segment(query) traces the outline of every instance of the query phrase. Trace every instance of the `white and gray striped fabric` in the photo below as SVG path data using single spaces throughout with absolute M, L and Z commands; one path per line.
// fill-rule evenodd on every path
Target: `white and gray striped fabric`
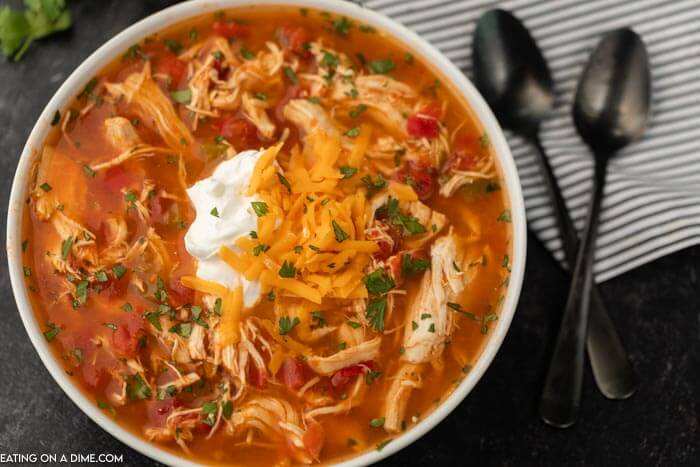
M 437 47 L 470 77 L 472 36 L 478 16 L 494 6 L 509 10 L 525 23 L 540 46 L 552 70 L 558 95 L 555 111 L 542 127 L 542 138 L 576 226 L 581 229 L 586 214 L 592 170 L 592 157 L 575 132 L 571 116 L 571 106 L 577 79 L 589 55 L 603 33 L 619 27 L 630 26 L 643 37 L 649 51 L 653 78 L 653 118 L 644 139 L 629 147 L 611 162 L 605 197 L 595 265 L 596 281 L 601 282 L 654 259 L 700 242 L 700 0 L 508 0 L 499 2 L 483 0 L 369 0 L 356 2 L 393 18 L 410 28 Z M 524 191 L 529 227 L 562 262 L 563 256 L 554 219 L 544 193 L 532 149 L 510 133 L 508 139 L 518 167 Z

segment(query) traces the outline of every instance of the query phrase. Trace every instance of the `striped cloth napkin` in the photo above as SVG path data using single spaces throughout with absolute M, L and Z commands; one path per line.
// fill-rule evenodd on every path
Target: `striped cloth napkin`
M 543 51 L 553 74 L 557 93 L 556 108 L 544 123 L 541 136 L 575 224 L 580 230 L 586 217 L 592 171 L 592 156 L 576 134 L 571 115 L 571 107 L 577 80 L 588 57 L 603 33 L 619 27 L 630 26 L 644 39 L 650 55 L 653 81 L 653 117 L 644 139 L 628 147 L 611 161 L 603 208 L 595 266 L 596 281 L 601 282 L 659 257 L 700 242 L 700 0 L 509 0 L 498 2 L 486 0 L 365 0 L 357 3 L 391 17 L 413 30 L 438 48 L 470 77 L 472 39 L 476 21 L 483 12 L 494 7 L 510 10 L 527 26 Z M 564 260 L 553 215 L 544 191 L 532 148 L 514 135 L 506 134 L 522 181 L 529 226 L 558 260 Z

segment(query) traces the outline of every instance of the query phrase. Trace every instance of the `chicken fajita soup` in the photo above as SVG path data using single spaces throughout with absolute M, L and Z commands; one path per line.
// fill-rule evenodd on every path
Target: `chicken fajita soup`
M 510 274 L 510 213 L 490 144 L 467 105 L 428 64 L 382 32 L 351 19 L 303 9 L 258 7 L 209 14 L 160 32 L 133 46 L 87 84 L 69 107 L 56 112 L 51 135 L 37 156 L 24 219 L 24 258 L 26 282 L 46 338 L 69 375 L 110 416 L 127 429 L 195 461 L 208 464 L 281 465 L 329 462 L 383 447 L 441 403 L 469 370 L 496 322 Z

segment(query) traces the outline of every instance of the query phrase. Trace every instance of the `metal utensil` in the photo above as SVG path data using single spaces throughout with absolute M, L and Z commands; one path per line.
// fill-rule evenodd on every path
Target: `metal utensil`
M 473 45 L 474 75 L 476 85 L 491 106 L 502 125 L 527 139 L 537 150 L 537 158 L 544 181 L 544 187 L 553 208 L 567 263 L 574 265 L 578 243 L 577 234 L 539 137 L 540 123 L 552 109 L 554 101 L 554 88 L 549 68 L 537 45 L 523 24 L 510 13 L 497 9 L 486 12 L 478 22 Z M 590 323 L 587 340 L 587 349 L 595 380 L 601 392 L 607 397 L 613 399 L 625 399 L 636 391 L 636 379 L 628 358 L 596 287 L 593 288 Z
M 647 52 L 641 38 L 630 29 L 624 28 L 606 34 L 591 56 L 579 82 L 573 109 L 574 122 L 579 133 L 594 154 L 594 177 L 591 203 L 583 235 L 579 247 L 564 315 L 546 378 L 540 405 L 540 415 L 545 422 L 556 427 L 569 427 L 576 421 L 581 395 L 584 358 L 583 351 L 589 314 L 590 292 L 593 282 L 593 269 L 596 239 L 608 162 L 621 149 L 642 135 L 650 118 L 651 80 Z

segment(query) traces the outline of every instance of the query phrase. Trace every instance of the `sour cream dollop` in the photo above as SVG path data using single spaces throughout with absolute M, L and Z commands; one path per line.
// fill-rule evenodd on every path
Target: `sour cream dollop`
M 251 307 L 257 302 L 260 296 L 260 283 L 250 282 L 224 262 L 218 255 L 220 247 L 224 245 L 237 252 L 241 252 L 234 243 L 237 238 L 248 235 L 257 228 L 257 217 L 250 202 L 261 200 L 257 196 L 244 196 L 256 165 L 262 151 L 249 150 L 238 154 L 231 159 L 220 163 L 210 177 L 200 180 L 186 191 L 196 210 L 196 217 L 185 235 L 185 246 L 187 251 L 198 260 L 196 275 L 202 279 L 215 282 L 229 288 L 239 284 L 243 287 L 244 306 Z

